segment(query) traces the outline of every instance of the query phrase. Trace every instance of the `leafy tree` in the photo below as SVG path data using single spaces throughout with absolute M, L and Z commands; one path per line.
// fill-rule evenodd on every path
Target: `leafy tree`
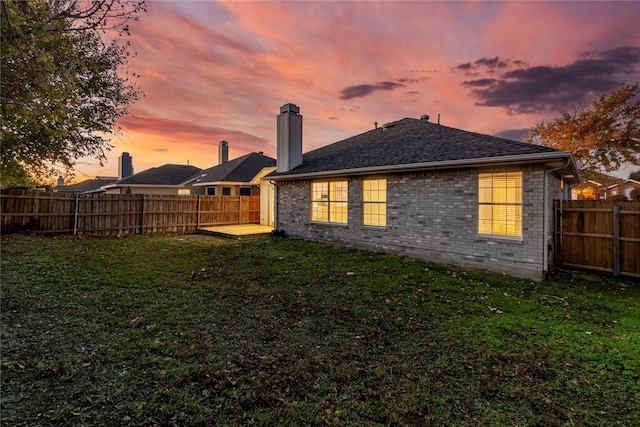
M 626 161 L 640 166 L 640 96 L 640 84 L 624 84 L 613 91 L 593 97 L 584 107 L 576 107 L 549 122 L 538 122 L 525 138 L 526 142 L 539 144 L 572 153 L 575 159 L 582 164 L 581 174 L 587 178 L 594 172 L 609 172 L 617 169 Z
M 145 10 L 145 1 L 111 0 L 2 0 L 0 14 L 2 39 L 1 50 L 1 154 L 0 162 L 2 183 L 13 183 L 30 177 L 34 179 L 50 178 L 62 172 L 67 175 L 72 172 L 78 157 L 93 156 L 101 162 L 106 159 L 105 152 L 111 148 L 108 136 L 118 131 L 116 121 L 128 112 L 128 107 L 142 95 L 135 82 L 138 76 L 129 74 L 123 69 L 132 54 L 124 36 L 129 35 L 128 23 Z

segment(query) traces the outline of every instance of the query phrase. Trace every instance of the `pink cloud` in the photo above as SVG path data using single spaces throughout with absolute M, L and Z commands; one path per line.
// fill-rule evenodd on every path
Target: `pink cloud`
M 130 64 L 131 70 L 142 75 L 139 83 L 147 95 L 132 108 L 135 116 L 121 120 L 126 136 L 116 143 L 116 150 L 131 151 L 137 160 L 136 171 L 143 162 L 153 167 L 170 158 L 197 158 L 199 152 L 212 153 L 220 139 L 229 140 L 232 157 L 256 150 L 275 156 L 275 124 L 279 106 L 290 101 L 302 107 L 305 151 L 360 133 L 384 122 L 427 114 L 435 121 L 439 112 L 444 125 L 485 133 L 525 128 L 548 116 L 548 112 L 523 110 L 511 115 L 498 106 L 480 106 L 463 81 L 495 77 L 505 70 L 498 61 L 506 61 L 509 70 L 520 68 L 514 61 L 521 60 L 529 67 L 573 64 L 584 51 L 601 52 L 640 41 L 637 18 L 640 14 L 640 3 L 624 2 L 334 2 L 175 2 L 151 2 L 150 13 L 131 26 L 133 47 L 139 54 Z M 480 59 L 483 73 L 471 78 L 453 70 L 465 62 L 473 65 Z

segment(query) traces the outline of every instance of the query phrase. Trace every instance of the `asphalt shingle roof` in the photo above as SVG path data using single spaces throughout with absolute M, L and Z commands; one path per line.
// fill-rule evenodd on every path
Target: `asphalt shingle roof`
M 56 189 L 59 192 L 75 192 L 77 193 L 92 192 L 99 189 L 103 186 L 115 183 L 118 179 L 114 177 L 103 178 L 97 177 L 94 179 L 90 179 L 71 185 Z
M 117 186 L 132 185 L 181 185 L 187 181 L 202 169 L 193 166 L 187 165 L 166 164 L 162 166 L 151 168 L 133 175 L 118 182 Z
M 204 170 L 199 173 L 200 178 L 197 182 L 197 184 L 220 182 L 250 182 L 264 167 L 276 167 L 276 160 L 270 157 L 254 152 Z
M 303 154 L 303 163 L 290 171 L 270 174 L 272 177 L 376 167 L 462 160 L 559 152 L 555 149 L 477 133 L 470 132 L 437 124 L 425 120 L 406 118 L 332 144 Z

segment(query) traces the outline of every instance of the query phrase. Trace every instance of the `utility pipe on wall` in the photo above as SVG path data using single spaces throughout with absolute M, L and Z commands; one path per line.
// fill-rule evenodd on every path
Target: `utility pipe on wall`
M 567 159 L 566 163 L 561 166 L 547 170 L 545 170 L 544 177 L 544 190 L 543 213 L 543 272 L 543 277 L 548 272 L 549 254 L 548 244 L 549 240 L 549 220 L 548 216 L 549 210 L 549 181 L 550 173 L 566 168 L 570 165 L 570 159 Z

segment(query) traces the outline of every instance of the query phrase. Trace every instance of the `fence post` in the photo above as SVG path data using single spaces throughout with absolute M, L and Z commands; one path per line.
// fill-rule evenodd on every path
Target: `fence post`
M 145 194 L 141 194 L 141 216 L 140 214 L 141 219 L 140 232 L 141 235 L 144 234 L 145 215 Z
M 238 195 L 238 224 L 241 224 L 241 204 L 242 200 L 240 195 Z
M 614 206 L 613 209 L 613 248 L 613 272 L 614 276 L 620 276 L 620 206 Z
M 200 195 L 197 195 L 197 203 L 196 228 L 196 232 L 199 228 L 200 218 L 200 212 L 201 202 Z
M 74 223 L 74 227 L 73 234 L 76 235 L 77 233 L 78 220 L 79 200 L 79 195 L 80 194 L 76 193 L 75 200 L 75 204 Z

